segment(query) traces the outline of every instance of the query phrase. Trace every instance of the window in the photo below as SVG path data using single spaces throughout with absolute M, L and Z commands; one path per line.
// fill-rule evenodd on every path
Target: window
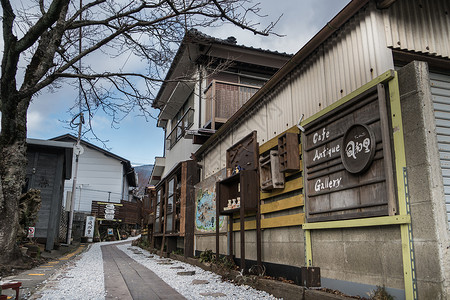
M 167 138 L 168 144 L 169 142 L 168 148 L 171 149 L 176 143 L 178 141 L 184 136 L 186 130 L 192 126 L 194 122 L 194 108 L 193 110 L 194 102 L 194 93 L 192 93 L 187 100 L 178 112 L 171 122 L 171 132 Z
M 169 181 L 168 188 L 167 208 L 167 214 L 166 231 L 168 232 L 172 232 L 173 230 L 173 222 L 174 210 L 173 212 L 174 207 L 175 189 L 175 178 L 173 178 Z
M 155 233 L 160 233 L 161 231 L 161 207 L 162 192 L 160 188 L 157 192 L 157 196 L 156 200 L 157 204 L 156 203 L 155 222 Z

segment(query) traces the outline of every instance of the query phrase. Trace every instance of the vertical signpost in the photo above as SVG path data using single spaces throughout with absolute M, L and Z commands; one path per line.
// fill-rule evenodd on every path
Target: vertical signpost
M 88 242 L 92 242 L 93 240 L 95 225 L 95 217 L 93 216 L 87 216 L 86 219 L 85 238 L 86 237 L 88 238 Z

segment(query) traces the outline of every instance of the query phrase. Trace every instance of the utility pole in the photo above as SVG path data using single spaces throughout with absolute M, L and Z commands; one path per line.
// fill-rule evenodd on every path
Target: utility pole
M 74 172 L 72 190 L 70 204 L 69 224 L 68 228 L 67 239 L 66 243 L 71 245 L 72 231 L 73 223 L 74 207 L 75 201 L 74 201 L 76 189 L 77 179 L 78 168 L 79 158 L 83 151 L 83 149 L 80 144 L 81 136 L 82 124 L 84 124 L 84 118 L 83 113 L 79 113 L 78 115 L 73 118 L 71 123 L 74 125 L 78 125 L 78 132 L 77 143 L 74 148 L 75 155 L 76 155 Z M 80 117 L 80 119 L 79 123 L 75 124 L 74 121 L 79 117 Z
M 75 167 L 73 181 L 71 198 L 70 205 L 69 223 L 66 243 L 71 244 L 72 233 L 73 221 L 74 207 L 75 203 L 74 199 L 76 190 L 78 167 L 79 157 L 84 151 L 80 144 L 81 136 L 82 124 L 84 124 L 84 117 L 81 111 L 82 88 L 81 83 L 81 78 L 79 78 L 79 99 L 80 113 L 73 118 L 70 125 L 78 125 L 78 130 L 77 143 L 74 150 L 76 157 Z M 82 51 L 82 26 L 79 29 L 79 39 L 78 43 L 79 49 L 79 55 Z M 80 8 L 79 20 L 82 21 L 82 0 L 79 0 L 79 10 Z M 78 74 L 81 74 L 81 68 L 82 66 L 80 58 L 79 65 Z M 78 124 L 74 123 L 78 116 L 80 119 Z M 81 188 L 80 191 L 81 194 Z

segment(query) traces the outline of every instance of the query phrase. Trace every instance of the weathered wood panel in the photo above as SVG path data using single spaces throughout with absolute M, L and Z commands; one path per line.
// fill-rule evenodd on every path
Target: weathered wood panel
M 393 194 L 391 190 L 393 177 L 392 172 L 387 172 L 392 165 L 390 153 L 390 146 L 384 87 L 380 85 L 357 96 L 304 126 L 306 130 L 302 135 L 304 171 L 305 183 L 307 221 L 311 222 L 387 215 L 395 213 Z

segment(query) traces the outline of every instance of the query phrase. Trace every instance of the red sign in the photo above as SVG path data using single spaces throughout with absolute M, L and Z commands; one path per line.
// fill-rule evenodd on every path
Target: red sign
M 28 233 L 27 237 L 30 238 L 34 238 L 35 234 L 35 227 L 28 227 Z

